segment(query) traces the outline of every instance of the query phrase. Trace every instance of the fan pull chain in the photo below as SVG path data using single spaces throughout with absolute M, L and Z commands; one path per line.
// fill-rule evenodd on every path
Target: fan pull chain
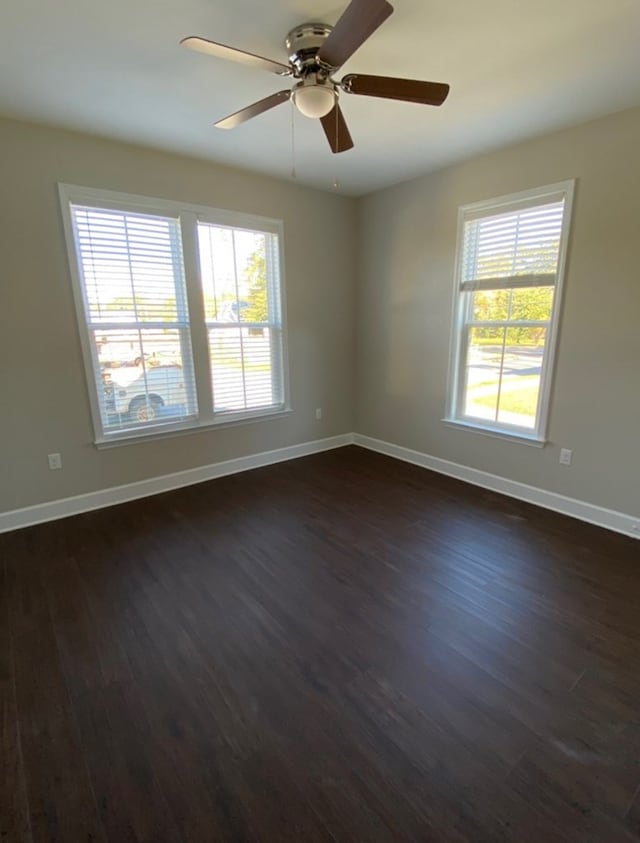
M 292 163 L 291 172 L 291 176 L 293 179 L 297 179 L 296 167 L 295 148 L 295 107 L 293 101 L 291 101 L 291 157 Z
M 336 98 L 335 111 L 335 146 L 336 150 L 338 149 L 339 135 L 339 130 L 338 109 L 337 100 Z M 338 177 L 336 172 L 334 172 L 334 182 L 333 186 L 335 190 L 338 190 L 340 185 Z M 337 163 L 336 156 L 334 156 L 333 159 L 336 164 L 336 171 L 337 169 Z

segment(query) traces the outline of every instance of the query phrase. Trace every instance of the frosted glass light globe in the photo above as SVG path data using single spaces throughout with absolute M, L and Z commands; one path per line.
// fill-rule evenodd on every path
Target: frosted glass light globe
M 319 85 L 301 85 L 294 89 L 292 96 L 295 105 L 300 112 L 305 116 L 311 118 L 320 118 L 326 115 L 333 109 L 336 99 L 336 94 L 332 87 L 325 85 Z

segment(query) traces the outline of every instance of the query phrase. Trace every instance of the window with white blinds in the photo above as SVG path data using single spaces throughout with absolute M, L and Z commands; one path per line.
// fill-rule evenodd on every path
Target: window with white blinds
M 214 412 L 229 414 L 283 406 L 282 327 L 278 239 L 276 234 L 199 222 L 198 227 L 199 255 L 211 371 Z
M 454 322 L 452 371 L 448 420 L 544 442 L 548 409 L 554 343 L 557 330 L 561 286 L 566 252 L 573 181 L 461 208 L 456 285 L 457 303 Z
M 286 410 L 286 394 L 280 260 L 280 225 L 277 221 L 248 217 L 196 206 L 60 185 L 60 192 L 97 441 L 101 443 L 270 414 Z

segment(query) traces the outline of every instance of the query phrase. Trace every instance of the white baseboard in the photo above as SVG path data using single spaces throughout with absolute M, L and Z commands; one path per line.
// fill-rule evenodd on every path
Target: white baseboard
M 515 481 L 360 434 L 348 433 L 332 437 L 250 455 L 175 473 L 11 511 L 0 514 L 0 533 L 70 516 L 118 504 L 264 466 L 349 445 L 354 444 L 499 493 L 624 534 L 640 540 L 640 520 L 628 514 L 608 509 Z
M 354 435 L 350 433 L 263 452 L 119 486 L 40 504 L 0 514 L 0 533 L 70 516 L 157 494 L 224 476 L 341 447 L 353 443 Z
M 636 539 L 640 539 L 640 519 L 624 513 L 604 508 L 582 501 L 505 478 L 360 434 L 354 434 L 354 444 L 496 492 L 602 527 L 621 533 Z

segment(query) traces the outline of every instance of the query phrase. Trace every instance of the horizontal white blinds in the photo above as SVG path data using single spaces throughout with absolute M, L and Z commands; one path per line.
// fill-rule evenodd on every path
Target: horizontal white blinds
M 72 204 L 71 210 L 79 272 L 103 429 L 110 432 L 194 416 L 197 411 L 179 220 L 175 218 Z
M 278 365 L 274 366 L 274 358 L 278 360 L 281 353 L 281 331 L 274 328 L 248 328 L 219 325 L 208 330 L 215 412 L 232 412 L 244 409 L 250 410 L 280 405 L 282 401 Z
M 182 260 L 178 220 L 105 209 L 73 206 L 72 210 L 78 251 L 81 261 L 88 319 L 93 323 L 118 321 L 155 322 L 178 321 L 177 287 L 182 277 Z
M 509 287 L 516 288 L 550 286 L 556 283 L 565 202 L 561 200 L 465 220 L 462 258 L 461 289 L 494 290 Z
M 209 348 L 214 413 L 227 414 L 282 407 L 284 403 L 283 372 L 283 349 L 278 238 L 274 233 L 229 227 L 200 222 L 198 228 L 200 265 Z

